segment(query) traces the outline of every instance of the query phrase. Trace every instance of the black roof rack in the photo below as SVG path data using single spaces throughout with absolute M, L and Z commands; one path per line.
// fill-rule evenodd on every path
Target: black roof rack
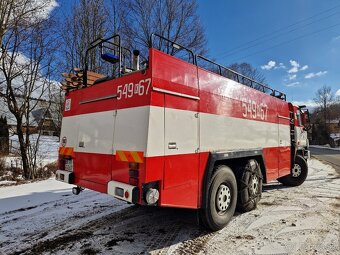
M 211 64 L 215 65 L 216 68 L 213 68 L 211 71 L 225 77 L 252 88 L 280 99 L 286 101 L 286 95 L 279 91 L 273 89 L 264 84 L 263 84 L 241 74 L 200 55 L 196 55 L 189 49 L 169 39 L 157 34 L 151 33 L 150 40 L 149 44 L 151 48 L 153 47 L 157 48 L 162 51 L 166 48 L 166 53 L 171 55 L 175 55 L 176 51 L 184 51 L 188 54 L 189 58 L 187 62 L 201 67 L 205 69 L 207 68 L 199 65 L 199 61 L 202 60 Z M 155 43 L 155 38 L 159 38 L 159 43 L 158 47 L 155 47 L 156 41 Z M 165 44 L 161 43 L 165 40 Z M 171 48 L 171 50 L 168 49 Z
M 235 71 L 230 69 L 215 62 L 200 55 L 196 55 L 196 65 L 206 69 L 206 68 L 199 65 L 200 60 L 202 60 L 209 63 L 214 65 L 216 67 L 209 71 L 211 71 L 229 79 L 231 79 L 237 82 L 262 92 L 283 100 L 286 101 L 286 95 L 283 93 L 279 91 L 273 89 L 264 84 L 263 84 L 243 75 Z

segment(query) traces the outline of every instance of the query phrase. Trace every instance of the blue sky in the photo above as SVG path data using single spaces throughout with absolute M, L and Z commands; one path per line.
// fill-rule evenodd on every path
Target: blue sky
M 317 89 L 324 85 L 331 86 L 333 93 L 338 92 L 340 97 L 340 0 L 334 0 L 213 0 L 197 0 L 199 5 L 198 13 L 205 28 L 209 56 L 225 66 L 237 62 L 248 62 L 263 73 L 269 85 L 278 90 L 285 92 L 288 100 L 311 105 Z M 59 4 L 59 11 L 65 15 L 76 1 L 56 0 Z
M 266 0 L 247 1 L 243 0 L 234 1 L 222 0 L 209 1 L 205 0 L 199 0 L 199 14 L 205 28 L 209 51 L 209 56 L 214 58 L 220 63 L 226 65 L 236 62 L 248 62 L 258 69 L 264 74 L 269 85 L 286 93 L 289 101 L 311 104 L 317 89 L 324 85 L 331 86 L 334 93 L 338 92 L 340 97 L 340 0 L 278 0 L 274 1 Z

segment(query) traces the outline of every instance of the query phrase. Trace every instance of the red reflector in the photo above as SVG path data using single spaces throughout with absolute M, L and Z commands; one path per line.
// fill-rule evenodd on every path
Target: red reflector
M 60 155 L 59 154 L 58 167 L 60 170 L 65 170 L 65 162 L 64 158 Z
M 127 191 L 125 191 L 124 195 L 126 199 L 129 198 L 129 192 Z
M 129 184 L 134 186 L 138 186 L 138 179 L 136 178 L 130 177 L 129 180 Z

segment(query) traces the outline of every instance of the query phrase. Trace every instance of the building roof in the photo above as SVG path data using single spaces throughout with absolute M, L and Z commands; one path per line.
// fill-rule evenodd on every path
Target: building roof
M 29 126 L 33 127 L 37 127 L 40 122 L 44 116 L 45 113 L 49 103 L 46 101 L 36 99 L 32 98 L 32 103 L 36 103 L 37 104 L 34 110 L 31 111 L 29 117 L 29 122 L 30 120 Z M 8 125 L 12 126 L 16 125 L 16 120 L 14 116 L 9 110 L 6 102 L 5 102 L 4 98 L 0 98 L 0 116 L 6 117 Z M 57 114 L 50 111 L 50 114 L 52 119 L 54 123 L 57 123 Z M 25 127 L 26 120 L 25 116 L 24 118 L 23 116 L 23 121 Z

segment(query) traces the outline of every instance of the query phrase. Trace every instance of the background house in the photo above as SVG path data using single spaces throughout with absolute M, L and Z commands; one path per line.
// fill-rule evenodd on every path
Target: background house
M 41 132 L 42 135 L 58 136 L 59 132 L 58 127 L 58 119 L 57 114 L 50 110 L 51 109 L 50 104 L 47 100 L 37 99 L 31 98 L 31 105 L 36 104 L 35 109 L 30 112 L 28 122 L 24 116 L 23 121 L 23 131 L 28 133 L 33 134 Z M 12 113 L 9 110 L 6 103 L 3 98 L 0 98 L 0 116 L 6 117 L 9 131 L 10 135 L 14 135 L 17 133 L 16 120 Z

